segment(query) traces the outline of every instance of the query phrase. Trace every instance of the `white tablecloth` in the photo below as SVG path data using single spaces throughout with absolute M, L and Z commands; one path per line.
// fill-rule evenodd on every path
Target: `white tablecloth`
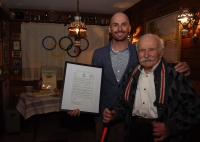
M 37 97 L 36 98 L 28 96 L 25 92 L 21 93 L 17 104 L 16 108 L 21 114 L 25 119 L 27 119 L 34 115 L 39 114 L 43 114 L 53 112 L 59 112 L 60 110 L 60 100 L 62 100 L 58 97 L 51 96 Z

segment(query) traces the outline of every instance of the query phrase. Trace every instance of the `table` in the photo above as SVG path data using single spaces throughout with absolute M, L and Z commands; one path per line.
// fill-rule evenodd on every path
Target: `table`
M 18 102 L 16 108 L 24 118 L 25 119 L 27 119 L 34 115 L 39 114 L 44 114 L 52 112 L 59 112 L 60 110 L 60 101 L 61 101 L 60 97 L 50 96 L 35 97 L 35 98 L 28 95 L 26 95 L 28 94 L 24 92 L 20 94 Z
M 25 120 L 29 118 L 34 115 L 50 113 L 51 112 L 59 112 L 60 110 L 60 104 L 61 98 L 57 96 L 59 95 L 49 96 L 45 96 L 35 97 L 28 95 L 29 94 L 24 92 L 20 94 L 18 102 L 16 108 L 24 118 Z M 37 117 L 34 117 L 34 130 L 33 139 L 36 139 L 37 129 L 38 121 L 39 121 Z

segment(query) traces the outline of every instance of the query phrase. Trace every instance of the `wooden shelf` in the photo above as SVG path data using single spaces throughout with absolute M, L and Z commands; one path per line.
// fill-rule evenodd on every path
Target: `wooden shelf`
M 18 19 L 12 19 L 11 22 L 28 22 L 26 23 L 30 22 L 43 23 L 53 23 L 64 24 L 68 24 L 71 22 L 65 21 L 58 21 L 54 20 L 56 21 L 48 20 L 32 20 Z M 109 24 L 94 23 L 92 22 L 85 22 L 86 25 L 97 25 L 104 26 L 108 26 Z
M 11 19 L 9 13 L 7 13 L 1 6 L 0 8 L 0 20 L 9 20 L 10 22 Z

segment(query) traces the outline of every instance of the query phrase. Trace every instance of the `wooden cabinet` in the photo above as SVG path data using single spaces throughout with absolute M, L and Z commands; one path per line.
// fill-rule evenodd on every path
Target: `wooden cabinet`
M 1 39 L 0 44 L 0 58 L 1 56 L 0 61 L 0 75 L 4 75 L 9 74 L 9 22 L 6 20 L 2 20 L 1 22 L 0 20 L 1 25 L 0 23 L 0 28 L 2 32 L 0 38 Z
M 3 76 L 5 77 L 0 77 L 0 138 L 5 132 L 5 117 L 6 109 L 8 108 L 9 102 L 9 80 L 7 76 Z
M 9 45 L 9 12 L 5 5 L 2 5 L 2 2 L 0 2 L 0 137 L 4 134 L 5 130 L 5 114 L 9 104 L 9 53 L 10 55 L 9 48 L 10 48 Z

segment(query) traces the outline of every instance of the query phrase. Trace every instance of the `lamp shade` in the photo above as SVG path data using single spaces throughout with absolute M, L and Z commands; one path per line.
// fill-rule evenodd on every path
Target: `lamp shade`
M 130 33 L 127 37 L 127 40 L 130 42 L 132 42 L 133 37 L 132 36 Z
M 77 35 L 79 31 L 81 32 L 85 32 L 87 29 L 85 23 L 81 21 L 81 17 L 79 16 L 74 16 L 74 21 L 72 21 L 69 25 L 68 30 L 71 31 L 76 32 Z
M 182 13 L 179 15 L 178 14 L 177 20 L 182 24 L 184 28 L 187 27 L 191 20 L 193 19 L 194 15 L 187 10 L 189 9 L 184 9 Z

